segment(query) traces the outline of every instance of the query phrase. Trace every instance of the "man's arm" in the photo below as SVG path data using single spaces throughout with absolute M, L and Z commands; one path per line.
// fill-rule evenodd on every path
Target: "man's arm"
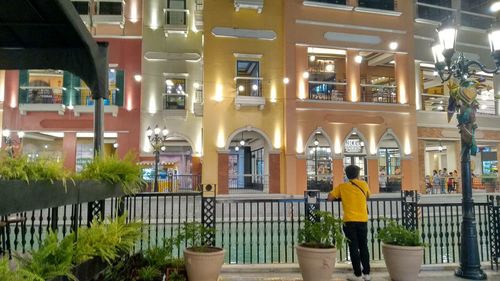
M 327 200 L 330 201 L 339 200 L 340 198 L 340 190 L 339 186 L 335 187 L 328 195 Z

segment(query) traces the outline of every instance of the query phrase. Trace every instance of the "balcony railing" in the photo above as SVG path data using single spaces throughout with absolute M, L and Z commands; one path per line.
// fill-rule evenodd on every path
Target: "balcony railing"
M 337 101 L 345 101 L 346 87 L 347 83 L 335 82 L 313 81 L 309 81 L 309 93 L 308 100 L 316 100 Z
M 262 85 L 261 81 L 263 79 L 259 77 L 235 77 L 237 94 L 239 96 L 241 96 L 262 97 Z
M 258 13 L 261 13 L 264 6 L 264 0 L 234 0 L 234 6 L 236 11 L 239 11 L 241 8 L 256 9 Z
M 62 104 L 63 100 L 63 88 L 59 87 L 32 86 L 26 87 L 19 87 L 24 90 L 28 90 L 27 100 L 21 100 L 18 102 L 25 104 Z
M 460 10 L 461 17 L 460 15 L 461 25 L 464 26 L 484 30 L 489 29 L 495 17 L 488 15 L 481 14 L 462 10 L 461 12 Z
M 182 34 L 187 36 L 188 28 L 188 23 L 187 25 L 188 20 L 189 10 L 185 9 L 168 8 L 164 10 L 164 28 L 165 36 L 168 36 L 170 34 Z
M 442 112 L 447 111 L 448 101 L 448 96 L 439 95 L 427 94 L 423 94 L 421 95 L 422 99 L 422 109 L 425 111 L 429 111 Z
M 378 103 L 384 103 L 393 104 L 397 103 L 397 86 L 377 85 L 365 84 L 361 84 L 361 102 Z
M 164 96 L 163 105 L 163 109 L 168 110 L 185 110 L 186 95 L 182 94 L 165 94 Z

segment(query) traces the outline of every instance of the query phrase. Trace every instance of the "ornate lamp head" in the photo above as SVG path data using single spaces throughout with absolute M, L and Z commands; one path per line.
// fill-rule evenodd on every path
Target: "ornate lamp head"
M 439 26 L 437 30 L 439 41 L 443 49 L 442 54 L 444 56 L 446 65 L 449 68 L 451 64 L 451 60 L 455 52 L 455 48 L 457 35 L 457 29 L 452 18 L 449 18 Z

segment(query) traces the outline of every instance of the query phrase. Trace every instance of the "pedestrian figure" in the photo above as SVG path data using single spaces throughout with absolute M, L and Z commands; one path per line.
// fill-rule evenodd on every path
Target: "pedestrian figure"
M 433 194 L 437 194 L 439 189 L 441 185 L 441 181 L 439 176 L 438 171 L 434 170 L 433 173 L 433 179 L 432 177 L 433 184 L 433 188 L 432 192 Z
M 355 274 L 347 279 L 352 281 L 361 280 L 371 280 L 370 273 L 369 254 L 367 242 L 367 228 L 368 214 L 367 203 L 370 193 L 367 183 L 359 179 L 360 167 L 354 165 L 350 165 L 345 168 L 345 174 L 349 180 L 337 186 L 328 194 L 328 200 L 331 201 L 337 199 L 342 201 L 344 226 L 343 229 L 348 241 L 349 251 L 353 269 Z

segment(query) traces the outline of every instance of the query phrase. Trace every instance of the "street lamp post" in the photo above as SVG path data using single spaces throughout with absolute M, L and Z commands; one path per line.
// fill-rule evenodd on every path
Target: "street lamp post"
M 439 41 L 435 42 L 432 48 L 436 68 L 443 83 L 447 81 L 450 92 L 448 111 L 448 121 L 457 113 L 458 126 L 461 139 L 461 166 L 463 191 L 462 192 L 462 214 L 460 260 L 460 267 L 455 271 L 455 275 L 466 279 L 483 280 L 487 278 L 485 273 L 481 269 L 479 255 L 472 188 L 470 162 L 470 156 L 476 154 L 477 148 L 475 138 L 475 131 L 477 127 L 475 116 L 478 108 L 478 103 L 476 99 L 479 82 L 470 78 L 475 72 L 475 68 L 487 73 L 498 74 L 500 70 L 500 27 L 496 21 L 488 33 L 492 56 L 495 63 L 495 69 L 489 69 L 479 61 L 465 58 L 462 52 L 454 58 L 457 29 L 452 20 L 447 20 L 437 29 Z
M 165 126 L 163 130 L 162 130 L 156 125 L 153 131 L 149 126 L 146 131 L 146 134 L 150 143 L 153 148 L 154 155 L 155 159 L 154 184 L 154 191 L 157 192 L 159 191 L 158 184 L 158 168 L 160 157 L 160 151 L 164 149 L 164 146 L 167 138 L 168 132 Z

